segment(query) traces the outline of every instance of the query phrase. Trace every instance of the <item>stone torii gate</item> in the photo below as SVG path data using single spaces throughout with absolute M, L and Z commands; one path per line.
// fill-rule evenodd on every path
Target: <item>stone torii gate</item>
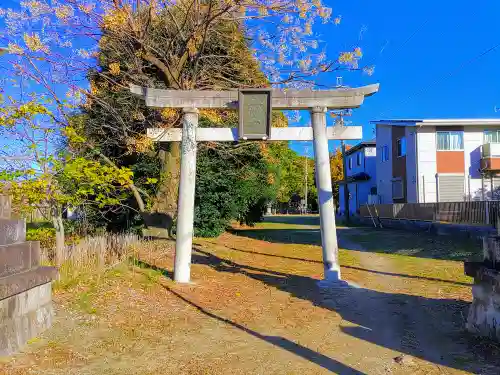
M 340 281 L 340 267 L 338 261 L 338 250 L 328 144 L 328 140 L 356 140 L 362 138 L 362 128 L 358 126 L 326 126 L 326 112 L 330 109 L 343 109 L 360 107 L 366 96 L 370 96 L 378 91 L 380 85 L 375 84 L 357 88 L 341 88 L 329 90 L 304 90 L 250 89 L 227 91 L 166 90 L 147 88 L 131 85 L 129 90 L 134 94 L 141 96 L 149 107 L 160 107 L 183 108 L 183 128 L 157 129 L 148 129 L 147 133 L 149 137 L 158 142 L 181 142 L 181 171 L 179 188 L 174 277 L 175 282 L 186 283 L 190 281 L 190 270 L 192 249 L 195 187 L 197 141 L 233 141 L 255 139 L 271 141 L 313 141 L 319 204 L 321 237 L 325 281 Z M 240 128 L 198 128 L 199 108 L 226 109 L 236 109 L 240 108 Z M 271 110 L 279 110 L 307 110 L 311 111 L 312 127 L 270 128 Z M 259 121 L 267 121 L 267 131 L 259 130 Z M 249 105 L 242 107 L 245 100 Z M 250 130 L 247 135 L 245 127 Z

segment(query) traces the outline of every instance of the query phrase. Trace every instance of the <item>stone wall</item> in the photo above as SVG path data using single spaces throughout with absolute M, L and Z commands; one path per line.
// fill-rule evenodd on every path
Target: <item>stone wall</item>
M 53 267 L 44 267 L 40 265 L 40 246 L 38 242 L 26 242 L 26 226 L 24 220 L 12 220 L 4 217 L 11 212 L 4 197 L 0 196 L 0 247 L 0 356 L 6 356 L 15 353 L 30 340 L 51 326 L 53 311 L 51 297 L 51 284 L 57 275 L 57 270 Z
M 496 236 L 485 237 L 483 241 L 483 262 L 465 262 L 465 273 L 470 276 L 474 277 L 474 284 L 472 288 L 473 301 L 470 308 L 466 325 L 467 330 L 478 335 L 492 338 L 500 341 L 500 241 L 500 236 Z

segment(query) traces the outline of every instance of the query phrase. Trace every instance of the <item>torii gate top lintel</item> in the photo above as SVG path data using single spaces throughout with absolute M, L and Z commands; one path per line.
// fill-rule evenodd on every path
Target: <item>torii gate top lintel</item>
M 306 89 L 302 90 L 292 89 L 272 89 L 272 109 L 277 110 L 296 109 L 294 110 L 306 109 L 310 109 L 314 107 L 324 107 L 328 109 L 337 109 L 356 108 L 361 106 L 365 97 L 375 94 L 379 89 L 379 84 L 373 84 L 356 88 L 341 88 L 325 90 L 318 90 Z M 190 108 L 221 108 L 238 109 L 238 90 L 218 91 L 209 90 L 205 91 L 199 90 L 168 90 L 142 87 L 134 85 L 130 85 L 130 90 L 133 94 L 141 96 L 145 101 L 147 106 L 153 107 Z

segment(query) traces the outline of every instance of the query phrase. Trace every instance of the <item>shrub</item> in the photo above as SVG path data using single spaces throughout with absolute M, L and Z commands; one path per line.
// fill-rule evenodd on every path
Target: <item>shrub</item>
M 55 245 L 55 229 L 52 227 L 36 227 L 28 226 L 26 233 L 26 239 L 29 241 L 39 241 L 41 248 L 46 249 L 52 249 Z

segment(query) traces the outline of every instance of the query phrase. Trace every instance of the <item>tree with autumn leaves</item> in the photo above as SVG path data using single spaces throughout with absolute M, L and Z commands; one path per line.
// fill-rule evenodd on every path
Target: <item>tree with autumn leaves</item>
M 80 155 L 113 168 L 129 168 L 135 172 L 127 186 L 135 200 L 135 207 L 140 211 L 151 210 L 176 215 L 179 172 L 179 142 L 157 147 L 144 136 L 147 127 L 176 127 L 181 125 L 180 112 L 168 109 L 161 111 L 146 108 L 128 92 L 129 84 L 170 89 L 210 89 L 219 90 L 273 85 L 279 87 L 305 87 L 313 85 L 318 74 L 343 69 L 360 69 L 361 48 L 357 47 L 329 59 L 314 32 L 314 25 L 319 22 L 337 26 L 341 19 L 318 0 L 291 2 L 251 0 L 247 1 L 224 0 L 140 1 L 109 0 L 98 2 L 79 0 L 50 1 L 46 0 L 22 1 L 20 11 L 6 10 L 0 12 L 7 26 L 1 38 L 7 41 L 13 73 L 41 89 L 51 98 L 53 117 L 58 124 L 63 124 L 67 132 L 76 135 L 69 143 Z M 206 111 L 200 116 L 212 120 L 212 124 L 234 117 L 234 113 L 222 111 Z M 230 149 L 213 143 L 204 147 L 237 156 L 241 145 L 232 145 Z M 82 110 L 81 122 L 71 123 L 76 106 Z M 83 84 L 87 78 L 90 82 L 90 88 Z M 141 173 L 152 164 L 149 173 Z M 72 103 L 75 107 L 66 107 L 66 102 Z M 158 177 L 151 179 L 150 172 Z
M 340 203 L 339 200 L 339 194 L 340 182 L 342 182 L 344 178 L 343 163 L 343 157 L 342 153 L 341 148 L 336 148 L 334 152 L 331 153 L 330 158 L 330 168 L 331 172 L 333 193 L 334 201 L 338 208 Z
M 62 217 L 65 209 L 69 206 L 81 207 L 91 205 L 103 210 L 121 204 L 126 196 L 126 191 L 132 177 L 132 171 L 127 168 L 116 168 L 72 154 L 70 149 L 57 150 L 56 146 L 59 139 L 64 136 L 70 139 L 74 137 L 69 127 L 59 126 L 49 108 L 50 103 L 43 101 L 40 96 L 24 103 L 20 103 L 10 98 L 0 106 L 0 134 L 5 143 L 1 151 L 3 163 L 0 175 L 0 190 L 12 196 L 13 207 L 19 215 L 24 216 L 36 210 L 44 214 L 46 220 L 51 220 L 55 230 L 55 252 L 53 256 L 55 263 L 60 265 L 64 259 L 65 241 L 65 232 Z

